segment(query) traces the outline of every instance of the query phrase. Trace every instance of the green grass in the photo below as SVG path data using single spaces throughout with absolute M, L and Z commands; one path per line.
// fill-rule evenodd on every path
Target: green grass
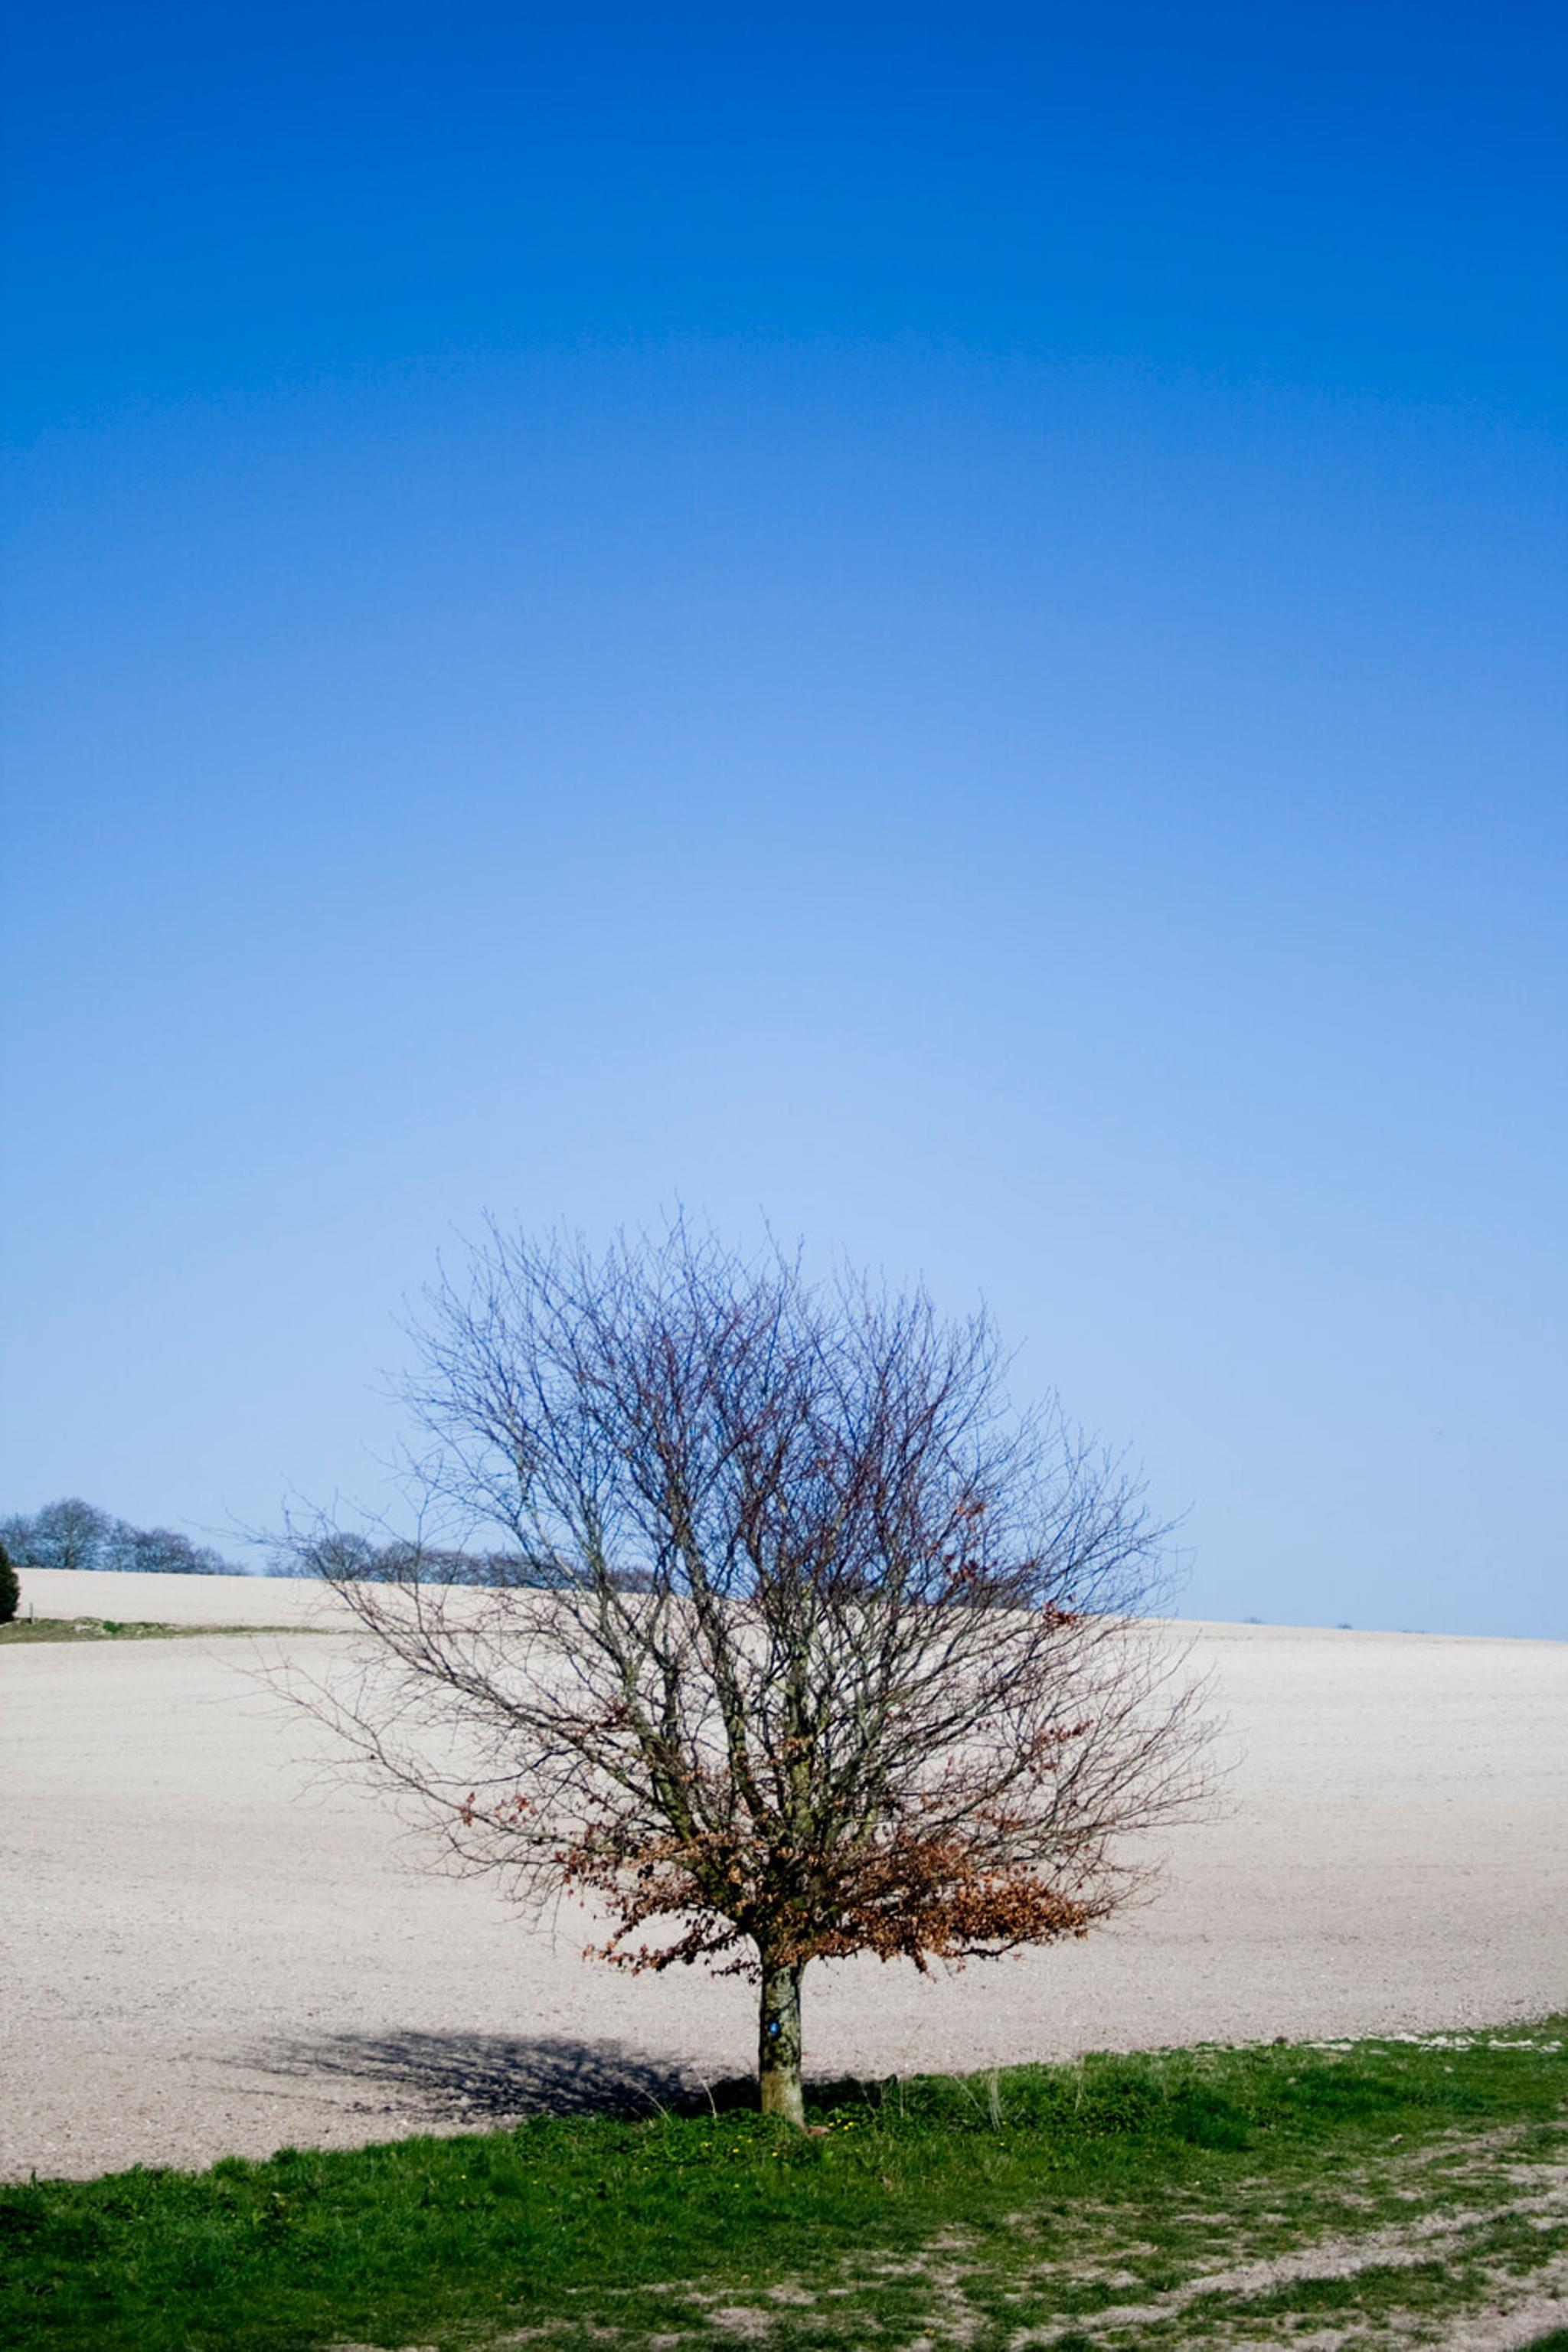
M 38 1618 L 17 1619 L 0 1625 L 0 1645 L 88 1641 L 157 1639 L 288 1633 L 316 1630 L 303 1627 L 218 1624 L 178 1625 L 149 1621 L 118 1621 L 84 1617 L 64 1619 Z
M 817 2136 L 799 2137 L 748 2112 L 535 2120 L 510 2131 L 222 2163 L 199 2175 L 140 2169 L 87 2183 L 41 2182 L 0 2190 L 0 2340 L 16 2352 L 298 2352 L 324 2346 L 479 2347 L 522 2329 L 542 2346 L 732 2344 L 748 2336 L 789 2352 L 954 2346 L 1002 2352 L 1026 2329 L 1064 2352 L 1103 2347 L 1288 2343 L 1298 2329 L 1355 2321 L 1358 2345 L 1441 2339 L 1444 2323 L 1568 2288 L 1568 2019 L 1426 2046 L 1388 2042 L 1093 2057 L 1075 2065 L 818 2090 L 811 2101 Z

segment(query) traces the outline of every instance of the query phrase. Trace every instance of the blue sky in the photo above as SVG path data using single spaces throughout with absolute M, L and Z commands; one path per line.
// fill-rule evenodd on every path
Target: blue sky
M 25 350 L 8 387 L 5 1507 L 69 1491 L 204 1534 L 277 1519 L 284 1495 L 381 1496 L 401 1307 L 481 1215 L 604 1232 L 681 1202 L 743 1237 L 762 1221 L 965 1307 L 984 1294 L 1037 1387 L 1145 1464 L 1158 1504 L 1185 1517 L 1192 1614 L 1568 1635 L 1568 1576 L 1552 1481 L 1563 1419 L 1563 26 L 1544 8 L 664 11 L 323 6 L 24 11 L 10 130 L 8 304 Z

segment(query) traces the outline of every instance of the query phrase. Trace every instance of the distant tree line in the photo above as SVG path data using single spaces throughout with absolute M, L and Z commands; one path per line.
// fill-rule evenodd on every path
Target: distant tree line
M 0 1518 L 0 1549 L 17 1568 L 135 1571 L 199 1575 L 247 1573 L 245 1570 L 213 1549 L 166 1528 L 142 1528 L 74 1496 L 50 1503 L 35 1514 Z M 458 1585 L 482 1588 L 533 1586 L 551 1580 L 519 1553 L 498 1550 L 473 1552 L 395 1538 L 378 1544 L 358 1532 L 332 1529 L 280 1549 L 271 1563 L 272 1574 L 377 1583 Z M 635 1574 L 624 1571 L 617 1580 L 620 1590 L 639 1589 Z
M 358 1531 L 327 1528 L 303 1539 L 297 1538 L 278 1556 L 278 1571 L 290 1576 L 354 1582 L 447 1585 L 492 1589 L 524 1587 L 537 1589 L 561 1585 L 562 1573 L 549 1574 L 538 1561 L 508 1550 L 464 1551 L 395 1538 L 378 1545 Z M 626 1570 L 615 1578 L 616 1590 L 647 1590 L 649 1578 Z
M 19 1568 L 133 1571 L 203 1575 L 243 1572 L 214 1549 L 196 1544 L 181 1532 L 161 1527 L 141 1528 L 77 1497 L 50 1502 L 34 1515 L 14 1515 L 0 1520 L 0 1547 Z

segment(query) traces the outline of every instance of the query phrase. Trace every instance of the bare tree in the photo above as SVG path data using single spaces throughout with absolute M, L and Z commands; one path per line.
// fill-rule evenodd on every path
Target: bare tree
M 0 1534 L 11 1554 L 24 1565 L 73 1570 L 100 1567 L 117 1524 L 106 1513 L 75 1496 L 50 1503 L 30 1517 L 16 1514 L 0 1522 Z
M 678 1225 L 663 1239 L 588 1253 L 490 1234 L 465 1284 L 432 1293 L 410 1399 L 424 1436 L 417 1477 L 427 1522 L 503 1530 L 516 1578 L 491 1591 L 446 1593 L 418 1574 L 370 1582 L 310 1538 L 373 1643 L 363 1681 L 309 1696 L 372 1767 L 439 1825 L 458 1867 L 497 1872 L 514 1895 L 565 1886 L 603 1906 L 613 1927 L 599 1957 L 638 1970 L 700 1960 L 751 1975 L 759 1986 L 762 2107 L 801 2123 L 801 1979 L 809 1961 L 869 1952 L 926 1969 L 1085 1933 L 1140 1877 L 1129 1837 L 1175 1817 L 1194 1798 L 1201 1727 L 1178 1661 L 1139 1615 L 1158 1586 L 1164 1536 L 1114 1465 L 1075 1436 L 1057 1410 L 1013 1414 L 989 1322 L 942 1325 L 923 1296 L 890 1298 L 858 1281 L 818 1287 L 778 1254 L 753 1264 Z
M 447 1585 L 514 1586 L 530 1581 L 527 1562 L 511 1553 L 477 1553 L 395 1538 L 377 1545 L 363 1533 L 328 1525 L 303 1538 L 297 1533 L 273 1549 L 274 1571 L 292 1577 L 339 1581 L 422 1582 Z
M 233 1573 L 232 1565 L 211 1547 L 198 1545 L 178 1531 L 161 1527 L 144 1529 L 117 1522 L 111 1536 L 103 1565 L 122 1570 L 165 1574 L 205 1575 Z
M 46 1506 L 33 1516 L 15 1515 L 0 1521 L 0 1540 L 26 1566 L 70 1570 L 133 1571 L 208 1575 L 233 1572 L 229 1562 L 210 1547 L 197 1545 L 182 1533 L 166 1528 L 140 1528 L 78 1498 L 65 1498 Z

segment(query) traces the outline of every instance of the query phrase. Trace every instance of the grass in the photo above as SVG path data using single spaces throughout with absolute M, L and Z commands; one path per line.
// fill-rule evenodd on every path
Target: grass
M 308 2347 L 492 2347 L 521 2331 L 543 2347 L 720 2345 L 752 2338 L 784 2352 L 964 2345 L 968 2350 L 1289 2343 L 1299 2329 L 1352 2324 L 1358 2346 L 1439 2340 L 1445 2321 L 1568 2293 L 1568 2018 L 1491 2035 L 1092 2057 L 1074 2065 L 817 2089 L 810 2100 L 816 2134 L 800 2137 L 746 2111 L 534 2120 L 506 2131 L 220 2163 L 202 2174 L 140 2169 L 84 2183 L 43 2181 L 0 2189 L 0 2339 L 15 2352 L 305 2352 Z
M 0 1624 L 0 1645 L 21 1645 L 36 1643 L 183 1638 L 289 1633 L 316 1630 L 311 1628 L 228 1624 L 178 1625 L 149 1621 L 119 1621 L 85 1617 L 59 1619 L 28 1617 Z

